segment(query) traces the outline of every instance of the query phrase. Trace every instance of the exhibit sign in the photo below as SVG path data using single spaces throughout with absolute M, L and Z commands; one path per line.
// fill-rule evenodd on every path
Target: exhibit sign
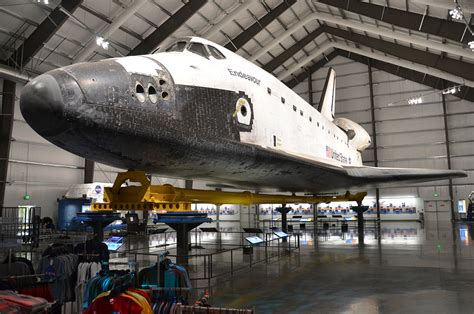
M 255 236 L 245 237 L 246 241 L 247 241 L 252 245 L 260 244 L 264 242 L 264 240 L 257 236 Z
M 458 204 L 457 209 L 458 207 L 458 213 L 462 214 L 466 214 L 467 204 L 466 205 L 466 200 L 464 199 L 460 200 L 458 200 Z
M 116 251 L 120 249 L 120 248 L 123 244 L 123 237 L 116 236 L 112 236 L 105 241 L 104 242 L 107 246 L 109 251 Z
M 288 234 L 282 231 L 273 231 L 273 235 L 274 234 L 279 238 L 284 238 L 288 237 Z

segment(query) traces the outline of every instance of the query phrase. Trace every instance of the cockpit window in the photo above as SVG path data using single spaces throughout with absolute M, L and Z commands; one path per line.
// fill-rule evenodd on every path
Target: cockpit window
M 182 52 L 186 46 L 187 42 L 183 41 L 179 41 L 173 44 L 165 50 L 167 51 L 165 52 L 171 52 L 173 51 Z
M 206 58 L 210 57 L 209 56 L 203 44 L 199 43 L 191 43 L 188 48 L 189 52 L 190 51 Z
M 216 48 L 212 46 L 208 46 L 210 45 L 206 46 L 208 47 L 210 53 L 214 58 L 219 59 L 225 59 L 225 56 Z

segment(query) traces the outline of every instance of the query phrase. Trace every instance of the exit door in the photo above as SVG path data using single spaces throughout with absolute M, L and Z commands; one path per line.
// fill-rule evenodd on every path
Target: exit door
M 451 221 L 451 213 L 450 202 L 445 200 L 441 200 L 437 201 L 425 201 L 424 205 L 424 214 L 425 220 L 438 221 Z

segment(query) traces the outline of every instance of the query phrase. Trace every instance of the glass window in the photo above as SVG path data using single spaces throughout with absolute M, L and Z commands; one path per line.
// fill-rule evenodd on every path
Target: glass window
M 219 59 L 225 59 L 225 56 L 216 48 L 212 46 L 208 46 L 210 45 L 206 46 L 208 47 L 210 53 L 214 58 Z
M 184 41 L 179 41 L 173 44 L 165 50 L 168 52 L 176 51 L 179 52 L 183 51 L 186 46 L 187 43 Z
M 206 58 L 208 58 L 209 57 L 207 52 L 203 44 L 199 43 L 191 43 L 188 49 L 190 51 Z

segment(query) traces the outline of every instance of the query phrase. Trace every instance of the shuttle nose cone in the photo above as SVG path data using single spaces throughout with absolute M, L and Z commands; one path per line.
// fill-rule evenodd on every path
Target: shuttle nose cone
M 66 122 L 62 115 L 64 106 L 60 86 L 54 77 L 49 74 L 43 74 L 34 79 L 23 88 L 20 99 L 20 108 L 23 116 L 27 123 L 37 132 L 43 136 L 52 136 L 57 134 L 64 130 Z

